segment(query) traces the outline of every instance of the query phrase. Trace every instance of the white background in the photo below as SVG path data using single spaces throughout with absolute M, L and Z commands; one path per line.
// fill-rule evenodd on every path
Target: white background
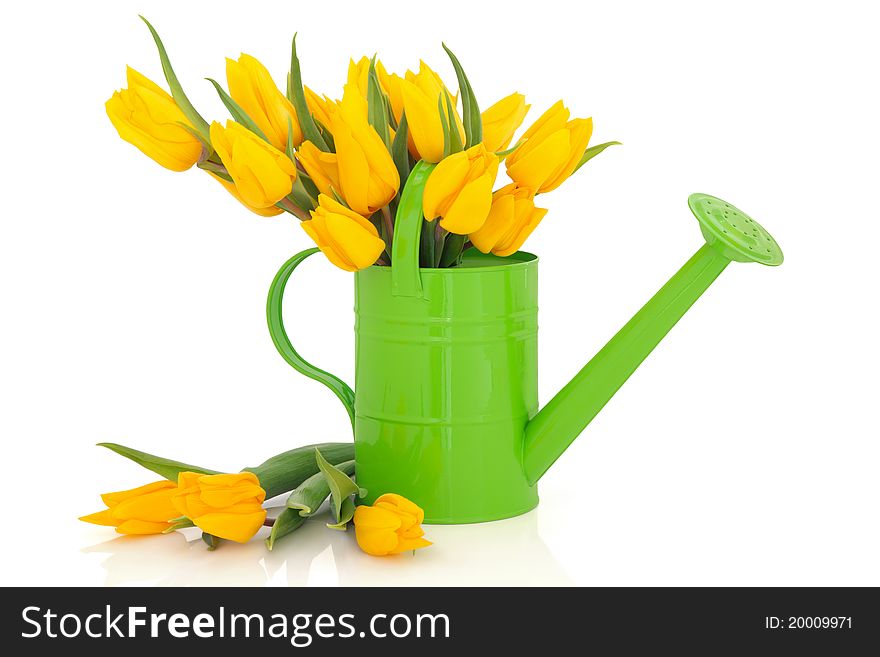
M 284 584 L 880 585 L 880 453 L 878 423 L 878 153 L 880 149 L 877 18 L 868 2 L 594 3 L 536 2 L 154 2 L 8 3 L 0 20 L 3 83 L 0 365 L 3 525 L 2 584 Z M 540 398 L 545 402 L 701 244 L 699 231 L 685 204 L 689 192 L 704 191 L 731 201 L 763 223 L 781 243 L 787 262 L 778 269 L 736 264 L 728 269 L 542 481 L 540 509 L 514 520 L 473 526 L 427 528 L 435 545 L 412 556 L 378 560 L 359 553 L 352 534 L 334 533 L 315 520 L 268 555 L 260 540 L 210 553 L 181 535 L 128 539 L 75 519 L 100 508 L 98 493 L 137 486 L 156 477 L 93 444 L 114 440 L 163 455 L 232 471 L 303 443 L 349 439 L 346 415 L 329 391 L 291 370 L 275 352 L 264 323 L 265 292 L 279 265 L 310 242 L 290 216 L 267 220 L 247 213 L 202 172 L 169 173 L 117 138 L 102 104 L 123 83 L 126 63 L 161 82 L 160 64 L 139 12 L 157 25 L 192 101 L 211 119 L 226 116 L 205 77 L 224 78 L 224 56 L 256 55 L 283 84 L 292 32 L 298 31 L 305 81 L 317 89 L 339 97 L 348 57 L 377 52 L 391 70 L 414 68 L 422 56 L 452 84 L 454 76 L 439 43 L 445 39 L 463 61 L 483 107 L 517 89 L 533 104 L 530 121 L 561 96 L 576 116 L 594 116 L 594 143 L 615 139 L 626 143 L 603 154 L 543 201 L 551 212 L 526 247 L 541 256 Z M 297 274 L 286 307 L 292 338 L 307 358 L 352 381 L 353 363 L 351 276 L 314 257 Z

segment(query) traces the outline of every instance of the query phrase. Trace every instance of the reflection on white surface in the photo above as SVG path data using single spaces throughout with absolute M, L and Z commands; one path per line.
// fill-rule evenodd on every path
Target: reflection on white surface
M 106 575 L 104 583 L 109 586 L 130 585 L 191 586 L 229 585 L 236 586 L 305 586 L 436 585 L 571 585 L 570 580 L 539 536 L 537 529 L 537 511 L 515 518 L 491 523 L 453 526 L 425 526 L 427 537 L 434 541 L 434 546 L 414 553 L 382 558 L 371 557 L 360 551 L 355 542 L 353 531 L 343 532 L 326 529 L 324 516 L 309 521 L 293 534 L 282 539 L 270 553 L 259 536 L 243 546 L 226 541 L 212 553 L 193 533 L 143 537 L 120 537 L 83 549 L 84 553 L 107 555 L 101 563 Z

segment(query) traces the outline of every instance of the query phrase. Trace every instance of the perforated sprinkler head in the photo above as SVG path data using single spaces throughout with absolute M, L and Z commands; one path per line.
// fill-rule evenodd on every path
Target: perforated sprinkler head
M 688 205 L 701 226 L 702 233 L 707 243 L 717 249 L 730 260 L 741 262 L 755 262 L 770 266 L 777 266 L 783 263 L 783 254 L 777 242 L 758 222 L 734 206 L 709 194 L 696 193 L 689 196 Z

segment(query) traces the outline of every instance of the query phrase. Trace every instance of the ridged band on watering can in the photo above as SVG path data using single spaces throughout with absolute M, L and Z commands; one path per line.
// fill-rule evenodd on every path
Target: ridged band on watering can
M 273 284 L 268 303 L 270 331 L 279 350 L 293 367 L 328 386 L 354 416 L 357 483 L 369 490 L 368 502 L 387 491 L 405 495 L 425 509 L 427 523 L 459 523 L 499 519 L 527 511 L 537 504 L 536 482 L 593 418 L 690 307 L 732 261 L 779 265 L 783 258 L 777 243 L 750 217 L 722 200 L 703 194 L 692 195 L 688 203 L 700 223 L 706 242 L 537 415 L 537 257 L 521 252 L 503 259 L 468 251 L 459 268 L 419 270 L 417 249 L 422 220 L 421 194 L 431 167 L 422 163 L 414 169 L 402 196 L 395 227 L 392 268 L 372 266 L 355 274 L 356 320 L 356 396 L 337 378 L 305 362 L 289 343 L 281 318 L 281 295 L 291 271 L 315 249 L 297 255 L 283 267 Z

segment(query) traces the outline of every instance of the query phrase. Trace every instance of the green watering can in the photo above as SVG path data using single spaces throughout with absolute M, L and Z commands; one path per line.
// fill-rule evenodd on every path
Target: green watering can
M 538 504 L 537 482 L 704 291 L 732 261 L 779 265 L 784 259 L 779 245 L 758 223 L 732 205 L 706 194 L 693 194 L 688 201 L 707 241 L 684 265 L 554 398 L 538 411 L 537 378 L 537 257 L 524 251 L 503 258 L 468 250 L 457 268 L 418 268 L 419 236 L 422 224 L 421 195 L 431 167 L 420 164 L 412 172 L 400 201 L 392 247 L 392 267 L 373 266 L 355 273 L 356 393 L 340 379 L 309 364 L 296 352 L 284 330 L 281 312 L 283 289 L 296 266 L 319 249 L 310 249 L 297 254 L 281 268 L 270 289 L 267 310 L 271 337 L 283 357 L 297 370 L 329 387 L 345 405 L 354 426 L 357 483 L 368 491 L 366 504 L 387 491 L 401 494 L 424 508 L 427 523 L 468 523 L 501 519 L 528 512 Z

